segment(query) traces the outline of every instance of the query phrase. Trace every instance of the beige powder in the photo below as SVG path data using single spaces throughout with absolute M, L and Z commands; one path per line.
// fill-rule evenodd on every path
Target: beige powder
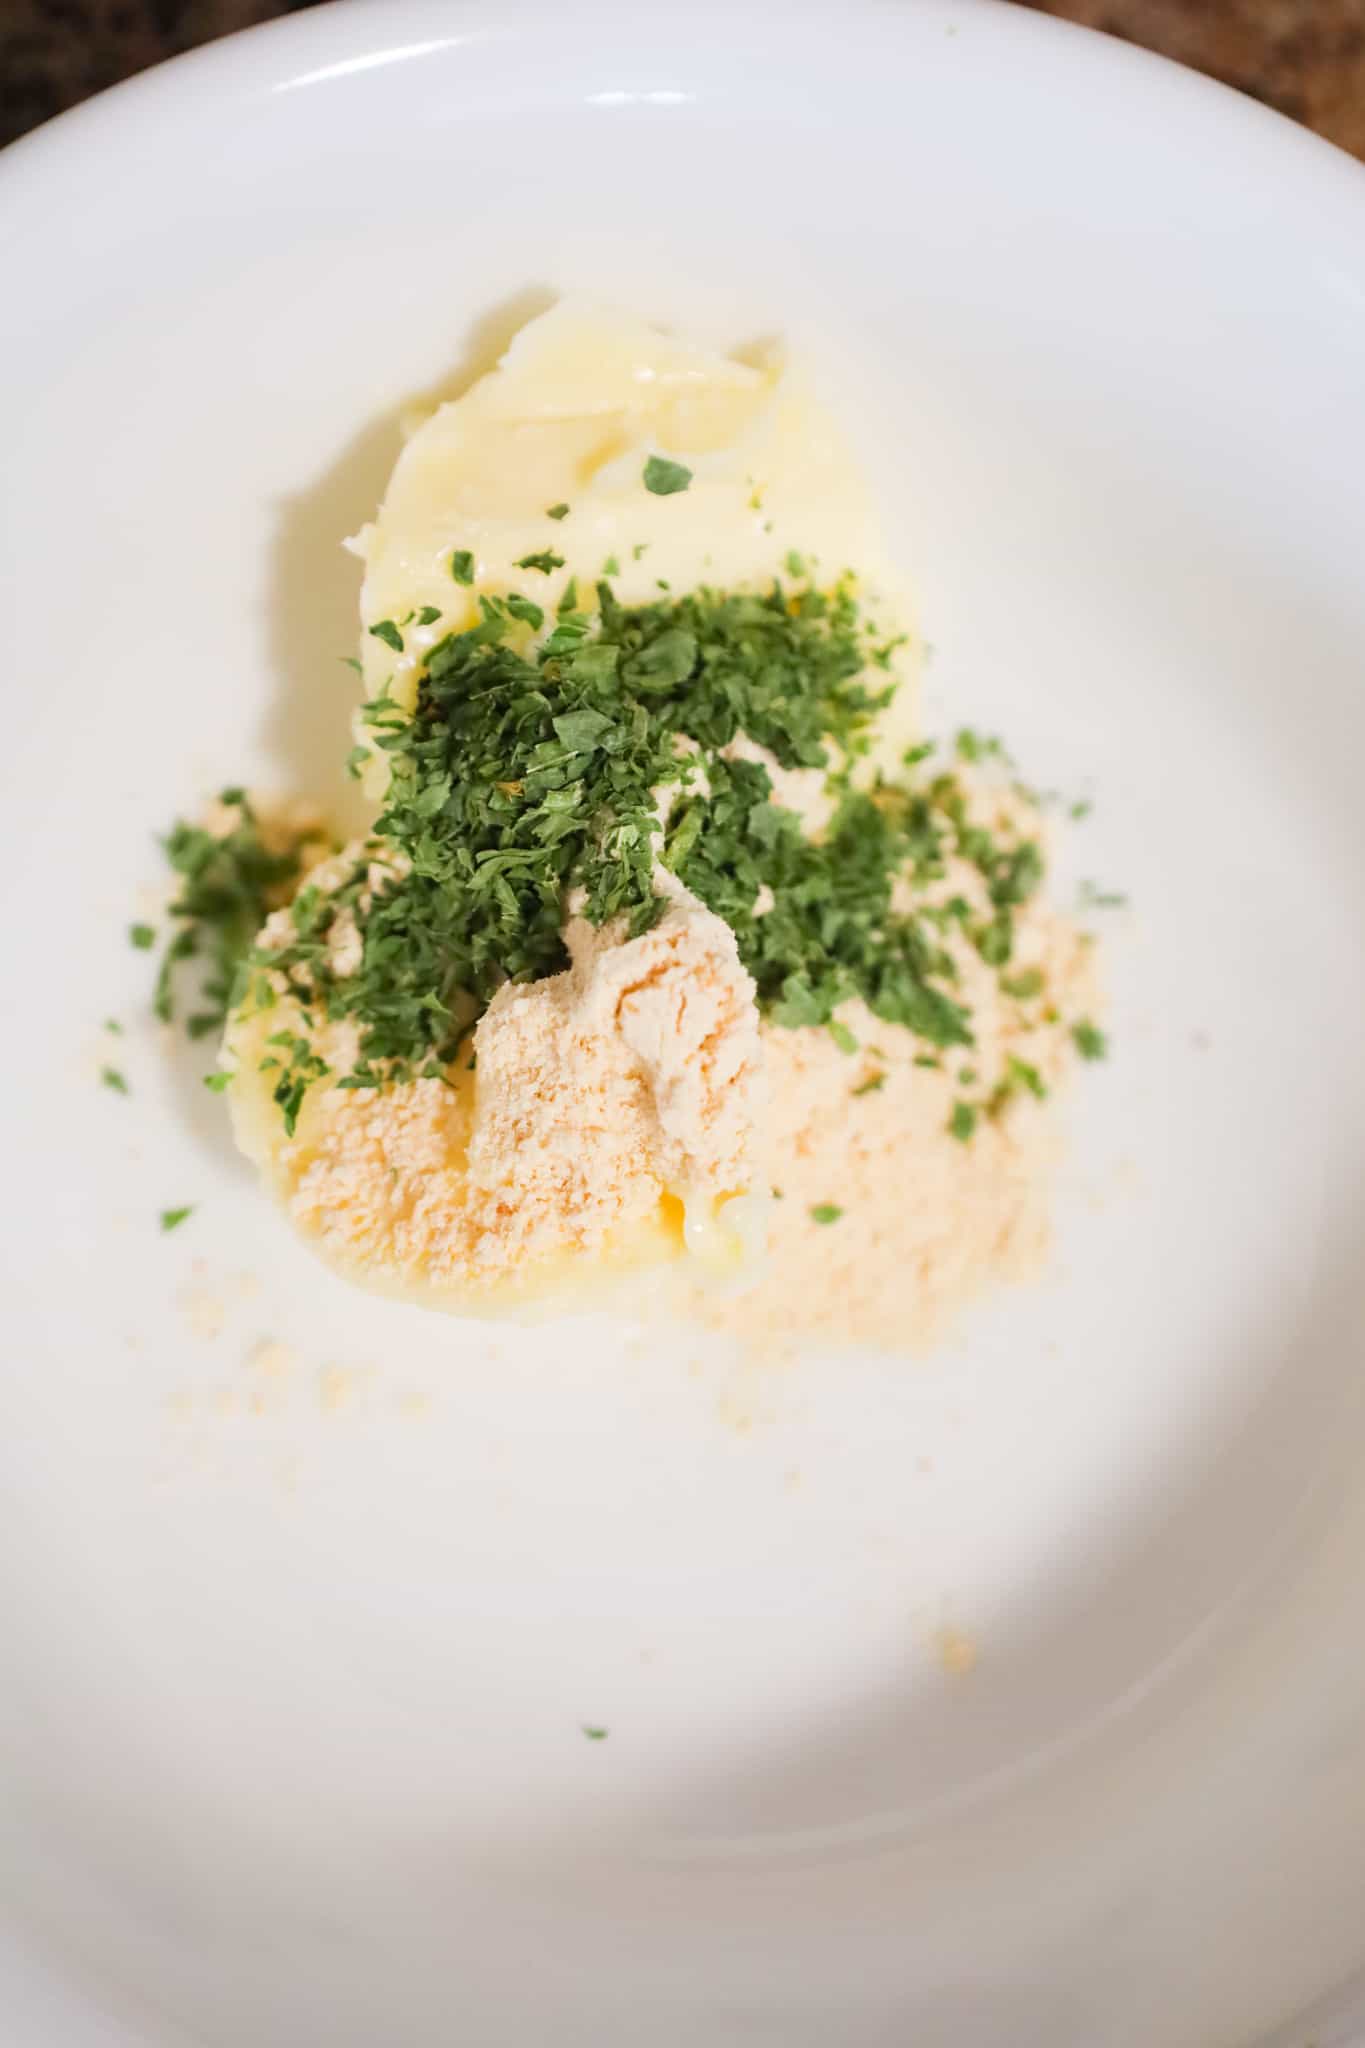
M 571 916 L 565 934 L 572 964 L 562 975 L 501 990 L 474 1032 L 475 1068 L 380 1090 L 311 1090 L 294 1139 L 287 1139 L 258 1064 L 267 1035 L 290 1024 L 291 999 L 281 981 L 275 1008 L 232 1025 L 233 1109 L 241 1143 L 263 1166 L 296 1226 L 352 1278 L 459 1309 L 588 1292 L 640 1265 L 673 1260 L 685 1311 L 752 1344 L 853 1341 L 899 1349 L 926 1345 L 986 1283 L 1035 1272 L 1047 1247 L 1050 1186 L 1059 1142 L 1053 1101 L 1077 1060 L 1070 1027 L 1096 1008 L 1090 942 L 1039 895 L 1017 910 L 1010 978 L 1037 970 L 1043 993 L 1017 1000 L 955 923 L 944 932 L 975 1043 L 936 1054 L 909 1033 L 850 1003 L 838 1020 L 858 1043 L 848 1055 L 826 1029 L 788 1030 L 760 1021 L 731 930 L 660 870 L 668 907 L 654 930 L 632 941 Z M 679 1252 L 706 1244 L 705 1222 L 737 1195 L 774 1188 L 776 1199 L 728 1212 L 766 1238 L 767 1250 L 747 1291 L 720 1295 Z M 1039 810 L 999 773 L 958 768 L 972 816 L 1005 848 L 1043 833 Z M 980 871 L 955 861 L 934 893 L 966 898 L 973 923 L 991 911 Z M 323 1023 L 315 1043 L 335 1072 L 346 1072 L 358 1050 L 353 1026 Z M 313 870 L 314 885 L 333 888 L 354 869 L 355 848 Z M 977 1129 L 964 1144 L 948 1128 L 957 1102 L 978 1104 Z M 342 923 L 330 949 L 338 974 L 356 964 L 351 929 Z M 1037 1100 L 1018 1077 L 1026 1067 L 1050 1099 Z M 732 1255 L 736 1239 L 723 1230 L 710 1237 Z M 279 912 L 265 938 L 288 936 Z
M 750 1289 L 721 1299 L 697 1289 L 688 1304 L 706 1322 L 760 1345 L 853 1342 L 893 1349 L 919 1349 L 937 1339 L 959 1311 L 991 1281 L 1025 1279 L 1039 1270 L 1048 1246 L 1051 1186 L 1061 1144 L 1054 1098 L 1079 1062 L 1070 1027 L 1097 1008 L 1093 947 L 1076 923 L 1036 896 L 1016 913 L 1014 954 L 1007 979 L 1038 969 L 1045 986 L 1038 997 L 1016 1001 L 960 930 L 946 940 L 957 967 L 957 993 L 970 1009 L 974 1044 L 935 1054 L 905 1030 L 885 1024 L 859 1004 L 844 1005 L 839 1019 L 858 1041 L 856 1054 L 843 1053 L 828 1031 L 761 1027 L 771 1104 L 774 1201 L 770 1214 L 767 1259 Z M 1003 846 L 1040 834 L 1040 814 L 1024 796 L 994 777 L 960 773 L 974 822 L 989 824 Z M 984 918 L 989 906 L 979 870 L 954 862 L 938 891 L 942 901 L 959 894 Z M 962 1143 L 948 1129 L 956 1102 L 983 1103 L 1012 1079 L 1007 1098 Z M 1047 1092 L 1036 1099 L 1010 1061 L 1024 1062 Z M 840 1210 L 834 1221 L 818 1221 L 813 1211 Z
M 231 1096 L 240 1141 L 265 1167 L 296 1225 L 347 1270 L 373 1284 L 437 1294 L 451 1305 L 478 1304 L 514 1283 L 520 1293 L 567 1281 L 569 1265 L 612 1264 L 677 1251 L 684 1211 L 707 1215 L 766 1176 L 764 1082 L 752 982 L 740 963 L 733 932 L 663 874 L 668 909 L 653 930 L 632 941 L 573 917 L 565 931 L 572 965 L 558 977 L 501 989 L 474 1033 L 475 1066 L 446 1081 L 426 1078 L 381 1091 L 314 1089 L 292 1140 L 285 1138 L 258 1063 L 267 1036 L 289 1026 L 293 1002 L 279 977 L 274 1008 L 233 1022 L 228 1051 L 239 1065 Z M 314 1034 L 318 1050 L 341 1073 L 356 1056 L 352 1027 L 328 1024 Z M 334 886 L 350 869 L 353 854 L 313 871 L 315 886 Z

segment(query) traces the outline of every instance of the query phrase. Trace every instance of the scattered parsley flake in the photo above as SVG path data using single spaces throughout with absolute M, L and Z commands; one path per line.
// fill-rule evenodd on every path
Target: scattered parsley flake
M 466 587 L 473 585 L 475 574 L 475 556 L 471 551 L 458 549 L 452 552 L 451 563 L 451 572 L 453 580 Z
M 621 572 L 619 560 L 614 553 L 607 557 L 602 566 L 602 577 L 612 577 L 619 576 Z
M 135 923 L 129 927 L 128 935 L 131 945 L 137 950 L 150 950 L 156 944 L 156 933 L 154 927 L 146 923 Z
M 184 1223 L 193 1212 L 193 1204 L 175 1208 L 167 1209 L 160 1212 L 160 1228 L 163 1233 L 169 1233 Z
M 812 1206 L 809 1212 L 813 1221 L 821 1225 L 831 1225 L 841 1219 L 844 1213 L 843 1209 L 835 1204 L 826 1202 Z
M 518 560 L 515 566 L 525 569 L 530 569 L 548 575 L 565 564 L 565 558 L 548 549 L 526 555 Z
M 104 1086 L 120 1094 L 127 1095 L 131 1092 L 126 1079 L 119 1069 L 107 1065 L 102 1067 L 100 1077 Z
M 376 638 L 398 653 L 404 652 L 404 640 L 398 627 L 393 620 L 387 619 L 374 624 L 368 629 L 371 636 Z
M 104 1020 L 104 1030 L 110 1034 L 122 1036 L 124 1028 L 118 1019 L 110 1017 Z
M 583 1724 L 582 1732 L 587 1739 L 594 1742 L 600 1742 L 608 1737 L 609 1731 L 605 1727 Z
M 1042 971 L 1035 967 L 1024 971 L 1014 976 L 1001 976 L 1001 985 L 1003 993 L 1016 1000 L 1033 1000 L 1042 993 L 1045 985 Z
M 827 1027 L 829 1034 L 840 1051 L 846 1055 L 852 1055 L 858 1051 L 858 1040 L 852 1031 L 837 1018 L 831 1018 Z
M 439 608 L 432 605 L 423 605 L 415 615 L 416 623 L 420 626 L 430 625 L 438 621 L 441 615 Z
M 1010 1081 L 1017 1084 L 1039 1099 L 1045 1098 L 1048 1090 L 1037 1068 L 1011 1053 L 1007 1058 L 1007 1075 Z
M 643 480 L 646 490 L 655 495 L 666 496 L 683 492 L 688 488 L 693 478 L 693 472 L 683 464 L 657 455 L 651 455 L 646 461 L 643 472 Z
M 1080 902 L 1082 907 L 1101 910 L 1125 907 L 1128 899 L 1123 893 L 1105 890 L 1088 880 L 1080 884 Z
M 861 1097 L 881 1090 L 885 1084 L 886 1078 L 885 1072 L 879 1072 L 871 1075 L 851 1091 L 854 1097 Z
M 218 1070 L 203 1076 L 203 1085 L 213 1093 L 223 1093 L 230 1084 L 232 1077 L 231 1071 Z
M 959 1099 L 954 1105 L 947 1127 L 949 1134 L 954 1138 L 964 1144 L 970 1140 L 976 1128 L 978 1112 L 974 1106 Z
M 513 592 L 508 594 L 504 602 L 508 613 L 513 617 L 529 625 L 533 631 L 538 631 L 544 622 L 544 610 L 529 599 L 518 593 Z
M 561 502 L 547 509 L 546 516 L 555 521 L 562 521 L 568 514 L 570 510 L 569 503 Z
M 1108 1044 L 1106 1035 L 1090 1019 L 1081 1019 L 1072 1028 L 1073 1041 L 1081 1057 L 1089 1062 L 1107 1058 Z

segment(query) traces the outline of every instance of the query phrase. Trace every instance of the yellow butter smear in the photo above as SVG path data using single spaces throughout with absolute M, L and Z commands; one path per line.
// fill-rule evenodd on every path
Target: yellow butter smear
M 499 989 L 446 1073 L 372 1088 L 309 1087 L 291 1134 L 275 1102 L 272 1047 L 297 1032 L 336 1076 L 355 1068 L 357 1027 L 310 1013 L 283 975 L 271 975 L 271 1007 L 249 1004 L 230 1018 L 225 1046 L 235 1133 L 300 1232 L 339 1270 L 369 1286 L 444 1307 L 479 1311 L 574 1299 L 661 1262 L 703 1281 L 700 1311 L 746 1333 L 821 1329 L 893 1343 L 912 1335 L 907 1288 L 934 1313 L 1036 1244 L 1048 1127 L 1017 1068 L 1050 1093 L 1072 1057 L 1067 1019 L 1088 1002 L 1089 950 L 1073 927 L 1035 901 L 1016 920 L 1021 989 L 1046 980 L 1046 996 L 1011 998 L 958 924 L 943 941 L 956 958 L 977 1044 L 927 1060 L 921 1040 L 848 1004 L 835 1031 L 763 1023 L 731 929 L 659 865 L 663 915 L 642 937 L 591 924 L 565 904 L 566 971 Z M 766 589 L 794 550 L 834 572 L 855 563 L 861 595 L 886 626 L 900 616 L 860 478 L 833 423 L 780 363 L 740 363 L 571 301 L 524 328 L 497 369 L 421 424 L 401 453 L 378 517 L 349 544 L 364 560 L 361 649 L 366 688 L 412 710 L 425 657 L 444 635 L 477 624 L 479 595 L 533 589 L 547 616 L 607 574 L 626 607 L 696 589 Z M 1037 833 L 1038 819 L 1004 777 L 962 770 L 975 817 L 1006 844 Z M 819 836 L 829 813 L 822 771 L 782 769 L 740 735 L 730 757 L 765 760 L 776 801 Z M 309 887 L 333 890 L 367 857 L 378 888 L 402 857 L 373 840 L 311 868 Z M 913 687 L 900 688 L 864 772 L 898 759 L 914 725 Z M 950 1133 L 965 1067 L 973 1096 L 1010 1107 L 967 1147 Z M 334 976 L 360 969 L 360 936 L 343 914 L 328 936 Z M 687 490 L 654 496 L 640 482 L 655 455 L 687 466 Z M 980 872 L 965 863 L 943 885 L 989 918 Z M 288 909 L 265 927 L 265 946 L 288 943 Z M 368 630 L 386 620 L 403 622 L 398 652 Z M 380 752 L 363 770 L 376 797 L 386 781 Z M 668 789 L 658 792 L 661 831 L 671 812 Z

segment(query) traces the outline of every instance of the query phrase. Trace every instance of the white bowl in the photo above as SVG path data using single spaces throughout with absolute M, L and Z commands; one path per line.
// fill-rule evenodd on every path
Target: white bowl
M 312 11 L 143 77 L 17 147 L 2 165 L 6 685 L 5 1355 L 0 1433 L 4 1936 L 0 1996 L 13 2040 L 283 2048 L 447 2045 L 1176 2048 L 1266 2037 L 1365 1960 L 1365 1632 L 1360 1628 L 1362 1240 L 1365 635 L 1365 180 L 1356 166 L 1256 106 L 1119 45 L 988 4 L 647 7 L 392 0 Z M 1110 930 L 1114 1061 L 1085 1082 L 1050 1283 L 992 1303 L 936 1358 L 727 1367 L 677 1335 L 623 1340 L 595 1321 L 500 1334 L 355 1296 L 290 1242 L 230 1153 L 192 1055 L 168 1059 L 145 1015 L 145 960 L 123 936 L 158 868 L 152 831 L 224 778 L 331 787 L 346 724 L 355 571 L 336 543 L 368 514 L 393 454 L 395 410 L 489 350 L 547 291 L 581 286 L 720 342 L 780 330 L 814 363 L 863 444 L 936 653 L 938 713 L 1005 730 L 1035 777 L 1098 799 L 1083 863 L 1134 901 Z M 130 1097 L 98 1088 L 113 1012 Z M 975 1669 L 945 1670 L 943 1629 L 975 1643 Z M 164 1238 L 157 1210 L 189 1201 L 195 1215 Z

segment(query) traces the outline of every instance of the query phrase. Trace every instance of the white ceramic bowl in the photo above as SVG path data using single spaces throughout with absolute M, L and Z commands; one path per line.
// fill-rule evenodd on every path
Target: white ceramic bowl
M 662 7 L 389 0 L 321 9 L 185 59 L 64 118 L 0 164 L 6 706 L 4 1364 L 0 1387 L 0 1753 L 5 2037 L 27 2044 L 713 2048 L 1203 2048 L 1267 2037 L 1365 1960 L 1365 1632 L 1360 1628 L 1362 1241 L 1365 624 L 1365 177 L 1261 108 L 1116 44 L 988 4 Z M 861 440 L 934 645 L 937 711 L 1006 730 L 1036 777 L 1097 797 L 1084 866 L 1133 897 L 1112 930 L 1114 1062 L 1085 1086 L 1049 1284 L 990 1304 L 939 1357 L 728 1368 L 678 1336 L 622 1338 L 592 1320 L 500 1335 L 355 1296 L 288 1241 L 231 1155 L 193 1057 L 168 1058 L 145 1018 L 145 961 L 123 936 L 157 870 L 153 830 L 223 777 L 331 787 L 346 722 L 354 569 L 335 544 L 368 514 L 393 453 L 396 409 L 488 352 L 524 310 L 572 284 L 723 342 L 780 330 L 813 362 Z M 130 1097 L 98 1088 L 113 1013 Z M 943 1669 L 943 1628 L 977 1645 L 969 1674 Z M 189 1201 L 194 1217 L 164 1238 L 157 1210 Z M 1351 2037 L 1340 1998 L 1317 2041 Z

